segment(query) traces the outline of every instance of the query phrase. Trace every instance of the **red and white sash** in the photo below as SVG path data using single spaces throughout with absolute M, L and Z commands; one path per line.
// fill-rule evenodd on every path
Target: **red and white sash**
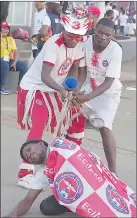
M 74 212 L 84 217 L 136 217 L 136 208 L 135 204 L 136 200 L 136 195 L 134 191 L 116 177 L 103 163 L 95 154 L 89 153 L 79 146 L 73 142 L 59 138 L 54 141 L 50 147 L 50 152 L 48 158 L 47 164 L 47 168 L 44 173 L 48 177 L 51 189 L 55 197 L 60 204 L 65 206 Z

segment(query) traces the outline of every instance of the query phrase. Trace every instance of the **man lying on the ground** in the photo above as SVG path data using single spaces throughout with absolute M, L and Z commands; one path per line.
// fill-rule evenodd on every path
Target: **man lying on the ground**
M 75 143 L 65 139 L 57 138 L 49 145 L 45 141 L 39 140 L 33 140 L 25 142 L 20 149 L 20 154 L 22 159 L 32 164 L 45 164 L 45 169 L 37 174 L 32 184 L 32 188 L 24 199 L 20 201 L 13 211 L 7 217 L 20 217 L 27 213 L 35 200 L 42 190 L 49 185 L 52 191 L 53 195 L 47 198 L 41 202 L 40 207 L 41 212 L 45 215 L 58 215 L 67 212 L 73 212 L 82 216 L 83 217 L 136 217 L 136 195 L 134 191 L 116 177 L 114 173 L 111 172 L 95 154 L 86 151 Z

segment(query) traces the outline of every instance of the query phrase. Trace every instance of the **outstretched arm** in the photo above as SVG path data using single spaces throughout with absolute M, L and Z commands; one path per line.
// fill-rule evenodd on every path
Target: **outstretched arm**
M 15 218 L 25 215 L 28 211 L 39 194 L 41 193 L 42 189 L 41 190 L 37 190 L 31 189 L 28 193 L 26 197 L 17 204 L 17 205 L 11 213 L 7 216 L 4 217 L 13 217 Z

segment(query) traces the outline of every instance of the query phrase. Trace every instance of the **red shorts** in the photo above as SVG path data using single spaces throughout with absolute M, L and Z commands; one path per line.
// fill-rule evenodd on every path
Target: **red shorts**
M 31 127 L 27 121 L 27 126 L 30 131 L 27 139 L 29 140 L 34 139 L 42 139 L 43 132 L 47 124 L 49 116 L 49 111 L 47 106 L 40 91 L 37 91 L 30 107 L 29 111 L 29 115 L 31 115 Z M 80 144 L 82 140 L 81 134 L 84 133 L 84 129 L 86 121 L 86 119 L 82 114 L 77 118 L 79 119 L 75 118 L 72 122 L 72 126 L 68 129 L 67 134 L 68 132 L 67 138 Z M 18 91 L 17 100 L 17 121 L 18 123 L 21 127 L 21 129 L 25 129 L 25 125 L 22 122 L 24 116 L 25 108 L 25 104 L 26 96 L 28 92 L 27 90 L 24 90 L 19 87 Z M 44 94 L 50 106 L 52 113 L 52 117 L 50 125 L 51 127 L 51 132 L 53 132 L 55 127 L 57 123 L 53 105 L 50 98 L 50 94 L 48 92 L 44 92 Z M 54 94 L 58 108 L 60 112 L 62 107 L 62 103 L 59 98 L 56 91 Z M 72 115 L 76 114 L 76 110 L 72 110 Z M 80 137 L 78 138 L 73 136 L 77 134 L 78 135 L 79 133 Z

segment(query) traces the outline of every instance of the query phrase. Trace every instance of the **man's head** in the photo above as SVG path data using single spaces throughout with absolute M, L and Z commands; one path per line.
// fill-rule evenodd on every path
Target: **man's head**
M 117 9 L 116 5 L 113 5 L 112 7 L 113 11 L 115 9 Z
M 114 19 L 114 14 L 113 10 L 108 10 L 105 15 L 105 18 L 108 18 L 112 20 Z
M 45 7 L 45 2 L 43 1 L 35 1 L 35 6 L 38 12 L 39 11 L 40 11 L 44 9 Z
M 32 164 L 43 164 L 46 159 L 47 149 L 48 145 L 45 141 L 41 140 L 32 140 L 25 142 L 21 147 L 20 151 L 20 155 L 23 160 L 28 162 Z
M 114 24 L 112 20 L 108 18 L 102 18 L 97 24 L 95 32 L 95 38 L 94 36 L 95 41 L 95 45 L 99 47 L 97 48 L 104 49 L 108 46 L 108 45 L 111 40 L 113 34 L 114 28 Z
M 82 41 L 83 37 L 83 36 L 71 33 L 70 33 L 65 30 L 63 30 L 63 37 L 64 45 L 65 43 L 67 47 L 70 48 L 74 48 L 77 44 L 77 43 Z
M 46 12 L 49 13 L 55 13 L 61 15 L 62 11 L 60 4 L 55 2 L 47 2 L 46 5 Z
M 77 44 L 77 43 L 81 41 L 83 37 L 84 36 L 91 25 L 91 21 L 85 17 L 84 17 L 80 19 L 78 19 L 75 15 L 70 17 L 65 15 L 62 15 L 63 30 L 63 34 L 64 42 L 68 47 L 74 48 Z

